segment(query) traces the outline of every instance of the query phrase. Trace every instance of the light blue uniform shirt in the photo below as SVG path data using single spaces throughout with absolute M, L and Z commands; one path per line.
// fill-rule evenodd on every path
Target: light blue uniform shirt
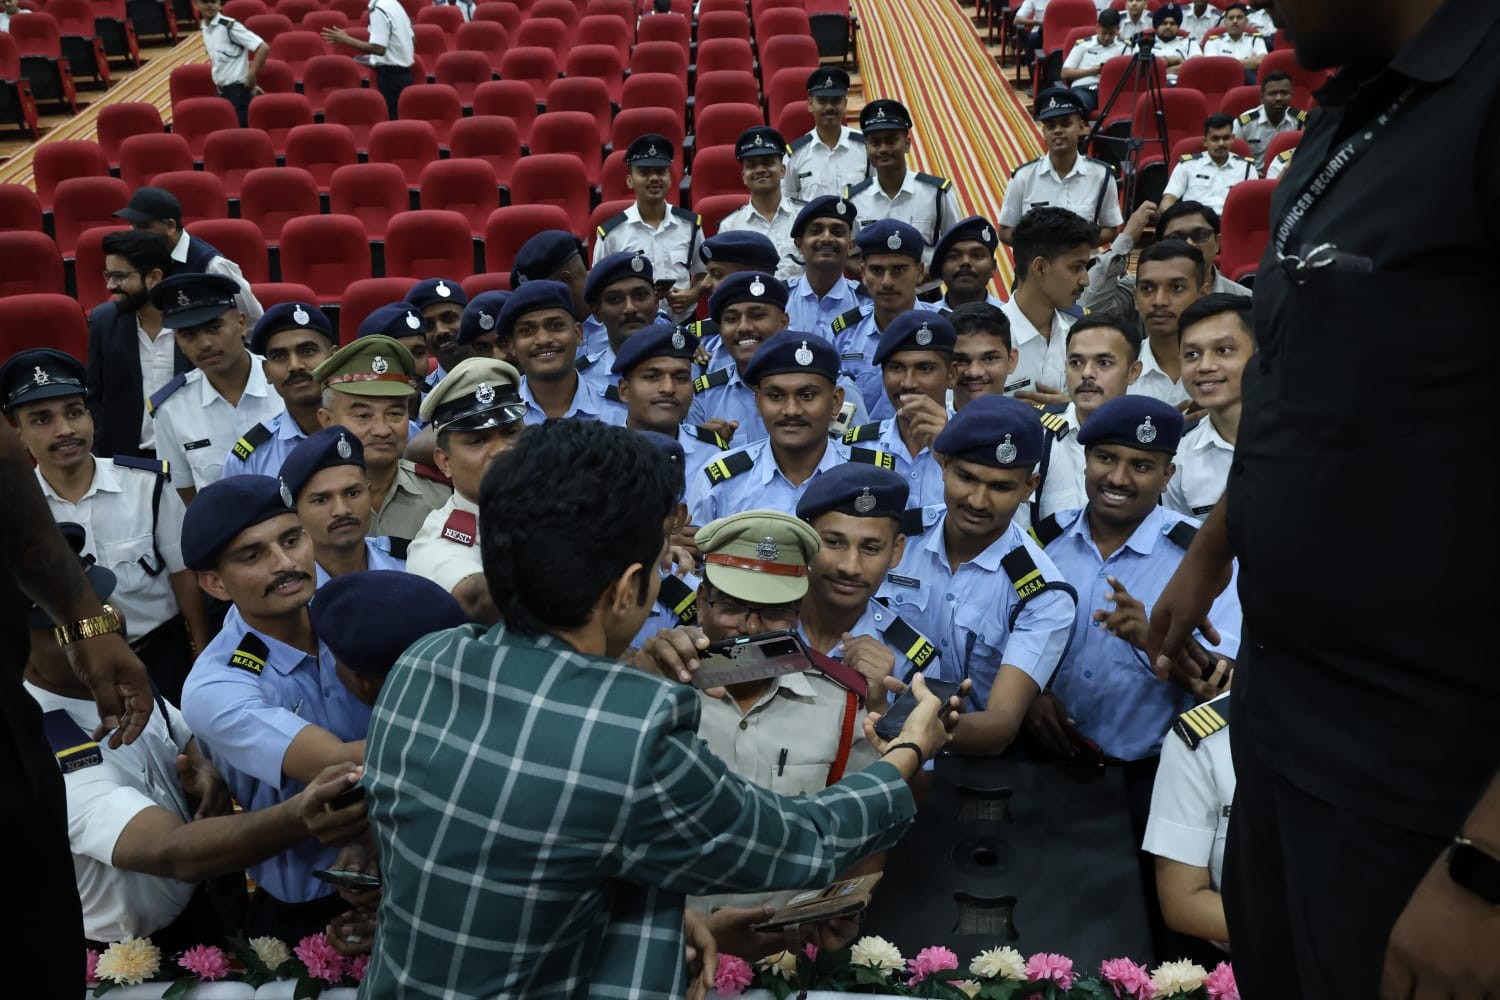
M 677 609 L 668 603 L 668 595 L 663 588 L 643 626 L 630 645 L 638 650 L 644 642 L 662 630 L 676 627 L 681 624 Z M 683 584 L 696 594 L 700 582 L 698 577 L 690 573 L 680 578 Z M 660 573 L 664 581 L 672 574 Z
M 932 676 L 936 676 L 938 655 L 934 640 L 915 630 L 911 623 L 901 619 L 889 608 L 871 598 L 857 623 L 848 631 L 855 636 L 867 635 L 877 638 L 896 655 L 892 675 L 906 683 L 915 671 L 922 670 Z M 898 635 L 890 630 L 899 621 L 903 621 L 906 628 L 914 630 L 909 634 Z M 842 652 L 836 649 L 817 650 L 835 659 L 843 660 Z M 813 646 L 799 623 L 798 634 L 808 645 Z M 911 658 L 914 654 L 921 660 L 921 665 Z M 896 696 L 892 693 L 888 700 L 894 702 Z
M 913 457 L 900 434 L 896 418 L 891 417 L 879 422 L 879 431 L 876 437 L 861 437 L 856 441 L 848 441 L 851 447 L 883 452 L 892 456 L 896 472 L 906 480 L 909 490 L 907 508 L 940 505 L 944 503 L 944 491 L 941 468 L 930 448 L 924 448 Z
M 578 353 L 579 357 L 592 357 L 604 350 L 608 349 L 610 345 L 605 325 L 592 314 L 582 321 L 582 345 Z
M 886 395 L 880 369 L 872 362 L 880 340 L 881 331 L 877 329 L 873 303 L 867 303 L 861 307 L 864 314 L 860 321 L 835 334 L 828 328 L 840 356 L 842 369 L 858 386 L 866 407 L 874 420 L 882 420 L 894 415 L 894 408 Z M 938 308 L 935 304 L 917 300 L 913 311 L 935 312 Z
M 687 423 L 699 426 L 713 419 L 721 419 L 740 423 L 730 444 L 739 447 L 767 439 L 768 433 L 756 409 L 755 390 L 742 380 L 738 370 L 731 361 L 727 366 L 730 374 L 728 382 L 696 393 L 690 408 Z M 845 392 L 845 401 L 855 403 L 855 411 L 848 426 L 857 426 L 868 421 L 869 415 L 859 390 L 853 381 L 845 375 L 840 375 L 836 384 Z M 710 367 L 710 374 L 718 369 Z
M 265 423 L 266 428 L 272 432 L 271 437 L 256 447 L 246 459 L 242 460 L 231 450 L 223 466 L 222 477 L 244 474 L 277 476 L 285 458 L 307 435 L 303 433 L 290 413 L 284 410 Z
M 602 394 L 618 384 L 619 377 L 611 372 L 616 359 L 615 351 L 606 343 L 605 348 L 587 356 L 585 369 L 580 370 L 580 376 L 594 386 Z
M 724 455 L 724 449 L 712 442 L 704 441 L 697 436 L 690 425 L 683 424 L 679 427 L 678 440 L 684 451 L 684 469 L 689 477 L 698 469 L 709 462 Z
M 597 420 L 615 426 L 625 426 L 626 408 L 621 404 L 612 402 L 604 398 L 603 392 L 592 382 L 580 376 L 577 381 L 574 397 L 564 417 Z M 545 421 L 546 415 L 532 394 L 527 377 L 523 376 L 518 391 L 520 398 L 527 403 L 528 409 L 523 419 L 527 426 L 539 425 Z
M 797 503 L 808 487 L 820 474 L 835 466 L 849 461 L 849 449 L 841 443 L 830 440 L 813 474 L 799 486 L 791 483 L 782 473 L 771 450 L 771 443 L 768 439 L 746 447 L 723 453 L 688 475 L 686 500 L 691 516 L 691 523 L 700 527 L 718 518 L 753 509 L 778 510 L 794 517 Z M 708 471 L 717 463 L 729 461 L 740 452 L 746 454 L 753 463 L 751 468 L 714 484 Z
M 390 538 L 385 536 L 364 538 L 367 556 L 367 571 L 390 570 L 405 572 L 406 568 L 405 560 L 394 556 L 390 550 Z M 320 588 L 332 578 L 320 564 L 316 566 L 316 587 Z
M 1074 601 L 1062 590 L 1043 590 L 1022 605 L 1013 630 L 1009 624 L 1013 608 L 1020 602 L 1015 586 L 1002 565 L 1003 557 L 1024 546 L 1044 581 L 1062 582 L 1062 576 L 1041 548 L 1014 524 L 976 558 L 950 571 L 944 536 L 946 511 L 921 537 L 909 537 L 902 562 L 881 587 L 879 596 L 888 600 L 890 609 L 937 643 L 940 654 L 939 678 L 950 681 L 972 680 L 974 704 L 983 707 L 1002 665 L 1009 664 L 1025 672 L 1041 688 L 1045 688 L 1063 655 L 1074 618 Z
M 320 642 L 316 658 L 248 627 L 236 608 L 231 608 L 219 633 L 198 656 L 183 688 L 182 713 L 201 745 L 223 776 L 233 797 L 246 811 L 272 806 L 300 792 L 305 785 L 281 774 L 286 749 L 306 725 L 320 726 L 344 742 L 365 739 L 372 710 L 357 700 L 336 677 L 333 654 Z M 312 877 L 312 871 L 331 865 L 338 849 L 323 846 L 310 836 L 283 853 L 249 869 L 252 878 L 276 899 L 285 902 L 304 902 L 330 895 L 331 887 Z M 240 650 L 244 645 L 264 663 L 261 669 Z M 232 659 L 249 665 L 233 666 Z
M 1156 506 L 1121 547 L 1103 561 L 1081 509 L 1057 514 L 1058 523 L 1068 528 L 1044 550 L 1079 595 L 1071 645 L 1053 681 L 1053 693 L 1062 701 L 1080 732 L 1110 756 L 1125 760 L 1138 760 L 1158 755 L 1163 737 L 1180 714 L 1194 707 L 1194 697 L 1174 683 L 1157 681 L 1144 655 L 1091 619 L 1094 612 L 1115 607 L 1104 595 L 1112 590 L 1106 578 L 1112 576 L 1145 606 L 1147 616 L 1186 552 L 1166 536 L 1180 522 L 1197 527 L 1197 520 Z M 1221 646 L 1204 648 L 1233 660 L 1237 656 L 1241 623 L 1236 580 L 1232 580 L 1210 609 L 1209 619 L 1221 635 Z
M 805 278 L 798 278 L 788 284 L 790 296 L 786 308 L 789 318 L 788 329 L 814 333 L 832 342 L 831 325 L 838 316 L 852 309 L 869 304 L 869 300 L 859 294 L 859 284 L 845 277 L 839 280 L 821 300 Z

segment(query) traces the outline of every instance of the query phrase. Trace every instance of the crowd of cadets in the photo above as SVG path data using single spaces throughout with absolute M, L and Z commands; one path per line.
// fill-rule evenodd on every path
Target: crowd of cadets
M 632 143 L 625 159 L 636 204 L 601 227 L 593 255 L 573 233 L 544 231 L 519 250 L 508 291 L 467 298 L 458 282 L 436 275 L 358 322 L 358 338 L 341 348 L 327 315 L 310 301 L 260 308 L 234 264 L 181 229 L 181 209 L 166 191 L 140 189 L 121 214 L 134 228 L 105 237 L 107 302 L 93 310 L 88 365 L 51 349 L 21 351 L 0 368 L 0 402 L 35 460 L 41 489 L 150 669 L 163 701 L 148 740 L 104 751 L 80 735 L 92 713 L 43 621 L 35 625 L 28 683 L 45 708 L 68 788 L 71 835 L 89 939 L 207 940 L 210 924 L 291 939 L 332 925 L 337 948 L 368 951 L 378 894 L 335 893 L 316 869 L 377 866 L 359 805 L 328 806 L 349 785 L 383 675 L 412 640 L 435 628 L 499 620 L 482 569 L 478 498 L 485 469 L 530 426 L 552 417 L 603 421 L 648 435 L 682 470 L 660 600 L 632 653 L 637 666 L 675 679 L 706 641 L 784 628 L 797 629 L 825 668 L 704 694 L 703 738 L 741 773 L 778 791 L 816 791 L 871 756 L 852 714 L 885 703 L 885 676 L 970 679 L 973 691 L 952 743 L 956 753 L 1084 757 L 1122 771 L 1160 933 L 1226 943 L 1218 880 L 1232 778 L 1224 734 L 1240 619 L 1233 586 L 1223 593 L 1199 650 L 1202 675 L 1157 677 L 1144 661 L 1146 618 L 1202 519 L 1221 497 L 1240 422 L 1240 376 L 1253 352 L 1249 291 L 1217 272 L 1219 181 L 1197 198 L 1197 176 L 1123 220 L 1111 171 L 1077 152 L 1085 117 L 1075 89 L 1040 95 L 1048 156 L 1019 168 L 996 218 L 962 217 L 952 181 L 908 168 L 913 119 L 897 101 L 869 101 L 854 132 L 844 124 L 849 76 L 829 67 L 807 81 L 817 129 L 791 143 L 764 126 L 747 131 L 736 146 L 751 200 L 704 240 L 699 218 L 668 202 L 672 143 L 654 134 Z M 745 931 L 766 896 L 698 900 L 725 947 L 753 957 L 780 945 Z M 1296 119 L 1273 78 L 1264 112 L 1210 125 L 1211 158 L 1231 126 L 1255 143 Z M 1094 47 L 1131 37 L 1145 3 L 1131 0 L 1124 19 L 1105 11 Z M 1015 253 L 1016 284 L 1002 300 L 994 281 L 1002 241 Z M 247 909 L 243 884 L 211 877 L 248 869 L 256 886 Z M 851 925 L 820 927 L 823 945 L 848 941 Z M 1197 3 L 1177 20 L 1190 33 L 1206 22 Z

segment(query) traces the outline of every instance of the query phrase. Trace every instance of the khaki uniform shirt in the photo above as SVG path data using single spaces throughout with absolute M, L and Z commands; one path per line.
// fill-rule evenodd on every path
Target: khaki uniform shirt
M 414 464 L 408 460 L 401 459 L 393 486 L 378 511 L 373 512 L 367 535 L 372 537 L 387 536 L 411 540 L 415 537 L 429 514 L 445 504 L 453 493 L 452 488 L 422 477 L 416 473 Z

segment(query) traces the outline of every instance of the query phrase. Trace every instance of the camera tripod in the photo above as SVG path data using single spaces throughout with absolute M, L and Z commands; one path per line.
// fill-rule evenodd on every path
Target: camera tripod
M 1108 145 L 1110 153 L 1104 157 L 1123 170 L 1121 187 L 1127 216 L 1137 207 L 1142 162 L 1145 158 L 1148 143 L 1159 147 L 1161 162 L 1169 166 L 1170 150 L 1162 89 L 1165 67 L 1158 64 L 1153 52 L 1154 36 L 1148 32 L 1138 37 L 1130 68 L 1118 80 L 1113 89 L 1100 106 L 1098 116 L 1088 138 L 1090 152 L 1100 156 Z M 1135 135 L 1135 108 L 1143 91 L 1150 103 L 1154 136 Z M 1120 98 L 1127 95 L 1129 99 L 1130 114 L 1125 118 L 1123 135 L 1104 129 Z

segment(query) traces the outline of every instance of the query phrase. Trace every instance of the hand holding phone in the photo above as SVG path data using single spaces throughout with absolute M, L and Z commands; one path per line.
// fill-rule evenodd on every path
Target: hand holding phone
M 913 689 L 909 687 L 905 691 L 875 725 L 875 732 L 882 739 L 888 741 L 894 740 L 900 733 L 911 713 L 919 702 Z M 959 693 L 962 682 L 928 679 L 924 677 L 928 690 L 946 704 L 950 698 Z

